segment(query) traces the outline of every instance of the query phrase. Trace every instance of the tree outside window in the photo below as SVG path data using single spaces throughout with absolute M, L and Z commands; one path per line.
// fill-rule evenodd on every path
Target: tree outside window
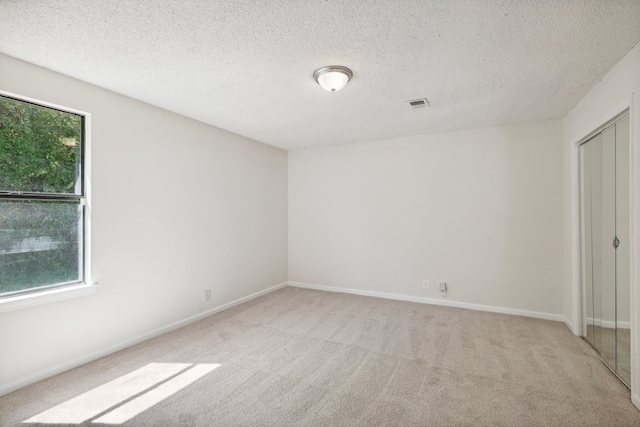
M 0 100 L 0 297 L 48 286 L 79 282 L 83 280 L 83 227 L 84 207 L 81 200 L 84 196 L 83 181 L 83 116 L 2 96 Z

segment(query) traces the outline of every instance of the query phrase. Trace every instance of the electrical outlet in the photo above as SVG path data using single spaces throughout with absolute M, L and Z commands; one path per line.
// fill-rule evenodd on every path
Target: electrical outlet
M 205 301 L 209 301 L 211 298 L 211 290 L 205 290 Z
M 429 284 L 429 280 L 423 280 L 423 289 L 428 290 L 429 290 L 430 285 Z
M 446 282 L 442 281 L 440 282 L 439 283 L 439 291 L 442 292 L 447 292 L 447 286 Z

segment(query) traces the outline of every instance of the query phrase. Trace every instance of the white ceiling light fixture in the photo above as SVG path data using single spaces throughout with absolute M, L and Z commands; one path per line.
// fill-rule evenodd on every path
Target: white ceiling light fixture
M 350 69 L 343 66 L 336 66 L 334 65 L 321 68 L 314 72 L 313 76 L 317 83 L 324 89 L 333 93 L 340 90 L 345 87 L 349 80 L 354 76 Z

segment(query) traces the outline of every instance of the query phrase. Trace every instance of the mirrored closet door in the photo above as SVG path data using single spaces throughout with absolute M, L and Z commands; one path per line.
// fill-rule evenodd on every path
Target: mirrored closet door
M 581 243 L 584 328 L 583 336 L 599 353 L 603 361 L 626 385 L 630 385 L 630 269 L 629 190 L 629 119 L 627 114 L 608 125 L 580 146 Z

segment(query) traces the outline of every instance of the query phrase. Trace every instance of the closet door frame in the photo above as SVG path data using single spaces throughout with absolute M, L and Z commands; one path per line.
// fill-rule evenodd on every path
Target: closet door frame
M 592 345 L 600 355 L 601 359 L 622 382 L 630 387 L 629 368 L 619 364 L 619 360 L 629 360 L 630 348 L 623 348 L 623 358 L 618 352 L 623 344 L 617 338 L 625 336 L 619 325 L 622 313 L 625 326 L 629 329 L 630 292 L 629 281 L 630 266 L 628 257 L 631 241 L 629 230 L 629 181 L 628 170 L 629 148 L 628 142 L 629 111 L 626 110 L 579 144 L 581 268 L 582 311 L 583 327 L 582 337 Z M 614 239 L 620 238 L 620 247 L 614 246 Z M 628 133 L 622 140 L 618 140 L 618 135 Z M 626 214 L 622 215 L 619 206 L 623 206 Z M 627 262 L 620 265 L 625 257 Z M 625 295 L 620 294 L 621 289 Z
M 629 111 L 629 133 L 630 225 L 630 256 L 631 260 L 630 271 L 630 317 L 632 325 L 640 325 L 640 278 L 637 272 L 640 271 L 640 231 L 635 226 L 640 223 L 640 185 L 636 184 L 638 172 L 640 168 L 640 102 L 636 93 L 631 93 L 627 100 L 610 109 L 609 113 L 591 122 L 594 126 L 584 125 L 585 132 L 575 137 L 570 135 L 570 145 L 565 152 L 569 160 L 568 183 L 569 191 L 567 205 L 568 233 L 570 245 L 567 249 L 567 255 L 570 262 L 567 273 L 570 283 L 570 294 L 564 294 L 570 301 L 569 305 L 565 305 L 567 315 L 566 324 L 576 336 L 582 336 L 585 325 L 583 321 L 584 311 L 583 303 L 581 254 L 580 173 L 579 146 L 601 130 L 614 119 Z M 631 398 L 635 406 L 640 410 L 640 327 L 631 327 Z

